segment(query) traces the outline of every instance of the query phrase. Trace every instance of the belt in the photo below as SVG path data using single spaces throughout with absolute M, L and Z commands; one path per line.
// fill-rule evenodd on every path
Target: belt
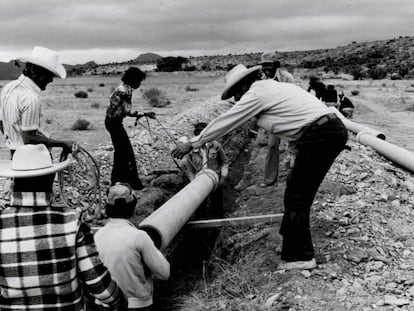
M 336 119 L 338 118 L 335 113 L 329 113 L 325 115 L 324 115 L 313 122 L 311 123 L 316 124 L 319 126 L 325 123 L 330 120 Z

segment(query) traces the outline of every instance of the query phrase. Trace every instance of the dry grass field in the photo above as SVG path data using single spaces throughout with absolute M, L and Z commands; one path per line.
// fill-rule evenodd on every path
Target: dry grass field
M 43 102 L 43 126 L 50 135 L 58 139 L 77 141 L 88 150 L 94 151 L 102 144 L 110 144 L 110 137 L 104 126 L 105 113 L 112 90 L 120 84 L 120 77 L 113 77 L 102 76 L 98 77 L 84 77 L 68 78 L 64 80 L 55 79 L 41 95 Z M 195 104 L 201 99 L 205 99 L 215 95 L 223 83 L 220 73 L 150 73 L 139 89 L 133 93 L 133 109 L 143 111 L 154 111 L 159 115 L 159 119 L 162 120 L 178 113 Z M 161 108 L 152 108 L 142 96 L 142 91 L 153 87 L 161 89 L 171 101 L 171 105 Z M 70 129 L 77 119 L 85 119 L 91 123 L 90 130 L 76 131 Z M 88 93 L 88 98 L 75 98 L 74 93 L 78 91 L 84 91 Z M 125 122 L 126 127 L 132 127 L 135 119 L 127 118 Z M 9 155 L 2 144 L 1 157 L 3 158 Z M 0 81 L 0 85 L 5 85 L 8 81 Z M 189 87 L 198 91 L 185 91 Z
M 58 79 L 48 86 L 46 91 L 42 93 L 43 107 L 43 125 L 48 133 L 57 138 L 77 141 L 89 150 L 93 151 L 102 144 L 110 143 L 110 138 L 104 127 L 103 121 L 111 92 L 120 82 L 120 77 L 113 77 L 101 76 L 99 77 L 79 77 L 62 80 Z M 414 140 L 411 135 L 414 131 L 414 81 L 410 80 L 373 80 L 353 81 L 338 79 L 327 79 L 323 82 L 334 84 L 338 90 L 344 90 L 345 94 L 356 104 L 355 121 L 365 123 L 386 132 L 392 141 L 402 146 L 414 151 Z M 148 111 L 152 110 L 156 112 L 161 120 L 177 114 L 206 100 L 211 97 L 219 95 L 224 83 L 224 72 L 176 72 L 174 73 L 150 73 L 139 89 L 134 92 L 133 99 L 133 109 Z M 152 108 L 142 96 L 142 91 L 153 87 L 161 89 L 171 101 L 171 105 L 163 108 Z M 77 119 L 85 119 L 92 123 L 90 129 L 85 131 L 74 131 L 70 128 Z M 75 98 L 74 93 L 81 90 L 88 92 L 88 98 Z M 307 88 L 307 81 L 299 79 L 298 84 L 304 88 Z M 126 119 L 126 127 L 133 127 L 133 119 Z M 350 91 L 358 91 L 360 95 L 352 96 Z M 1 155 L 4 156 L 4 148 L 1 148 Z M 7 81 L 0 81 L 0 85 L 4 85 Z M 191 87 L 196 91 L 187 91 Z

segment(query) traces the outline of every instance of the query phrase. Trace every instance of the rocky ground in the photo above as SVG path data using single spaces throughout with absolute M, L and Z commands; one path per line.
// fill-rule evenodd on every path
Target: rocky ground
M 278 233 L 279 223 L 263 226 L 223 229 L 217 241 L 215 250 L 210 258 L 199 271 L 198 282 L 190 286 L 194 289 L 188 294 L 177 294 L 174 298 L 176 302 L 171 310 L 355 310 L 414 310 L 414 284 L 413 233 L 414 201 L 412 194 L 414 187 L 413 175 L 392 163 L 369 148 L 356 143 L 351 134 L 349 144 L 351 151 L 342 152 L 322 184 L 312 210 L 312 231 L 317 257 L 318 267 L 311 271 L 281 271 L 276 269 L 280 255 L 280 237 Z M 244 174 L 236 188 L 239 192 L 235 204 L 228 212 L 227 217 L 276 213 L 283 211 L 282 201 L 286 170 L 282 171 L 279 183 L 274 187 L 260 188 L 264 158 L 267 150 L 265 146 L 252 142 L 249 161 L 243 168 Z M 392 129 L 393 118 L 382 114 L 381 122 L 387 123 L 387 129 Z M 379 114 L 362 105 L 364 101 L 359 101 L 361 111 L 365 111 L 367 115 Z M 364 115 L 358 115 L 358 121 L 364 120 Z M 391 137 L 398 137 L 397 132 L 391 132 Z

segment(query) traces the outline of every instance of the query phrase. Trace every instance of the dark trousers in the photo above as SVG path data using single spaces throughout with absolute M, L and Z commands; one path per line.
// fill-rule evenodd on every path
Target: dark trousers
M 105 118 L 105 126 L 110 134 L 114 149 L 113 165 L 111 177 L 111 184 L 113 185 L 117 182 L 129 183 L 133 189 L 138 190 L 143 188 L 142 182 L 139 178 L 133 149 L 128 136 L 123 126 L 121 119 L 111 118 Z
M 314 251 L 311 237 L 310 226 L 310 209 L 319 187 L 325 176 L 335 159 L 344 148 L 348 136 L 346 128 L 340 120 L 336 118 L 327 121 L 320 125 L 315 122 L 307 127 L 298 142 L 298 151 L 296 157 L 294 166 L 287 181 L 284 199 L 285 211 L 280 230 L 281 235 L 283 236 L 282 253 L 282 260 L 289 261 L 296 261 L 309 260 L 314 258 Z

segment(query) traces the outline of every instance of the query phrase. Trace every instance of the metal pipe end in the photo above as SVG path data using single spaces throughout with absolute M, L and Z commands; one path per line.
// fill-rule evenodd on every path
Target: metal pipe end
M 361 143 L 361 136 L 366 135 L 370 135 L 368 132 L 364 131 L 360 131 L 356 136 L 356 141 L 359 143 Z
M 147 233 L 154 243 L 155 246 L 160 250 L 163 244 L 163 241 L 161 232 L 159 230 L 152 226 L 142 225 L 144 226 L 139 226 L 139 229 L 144 231 Z

